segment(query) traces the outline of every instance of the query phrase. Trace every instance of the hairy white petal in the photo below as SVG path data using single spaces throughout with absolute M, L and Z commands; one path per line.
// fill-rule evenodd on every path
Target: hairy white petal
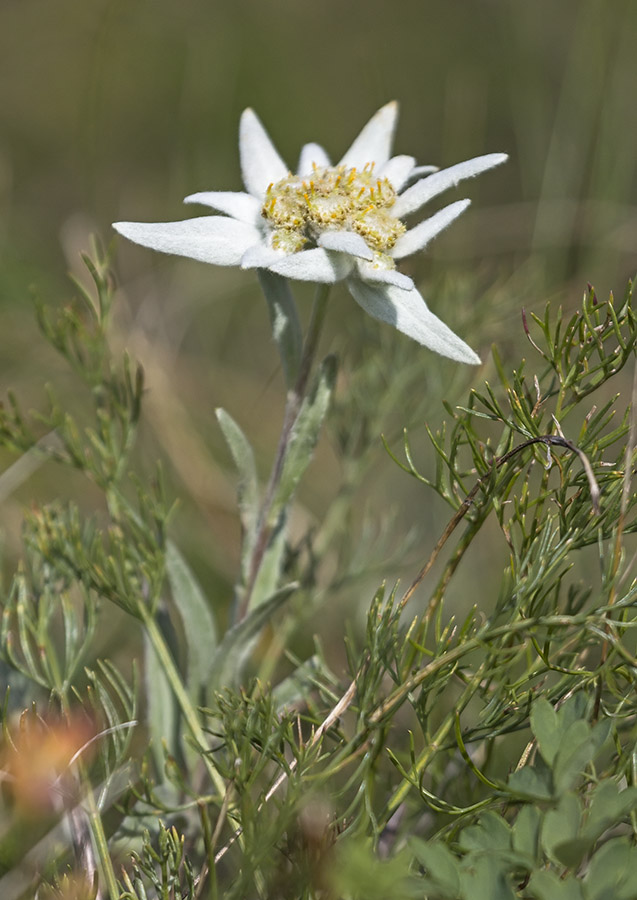
M 245 251 L 251 246 L 261 241 L 261 236 L 258 230 L 249 224 L 221 216 L 210 216 L 174 222 L 158 223 L 118 222 L 113 225 L 116 231 L 136 243 L 161 252 L 183 256 L 204 262 L 220 265 L 238 265 Z
M 439 171 L 439 167 L 434 165 L 423 165 L 421 166 L 415 166 L 409 176 L 408 183 L 413 183 L 423 177 Z
M 400 191 L 410 178 L 414 169 L 415 162 L 415 158 L 407 155 L 400 155 L 392 158 L 378 169 L 377 174 L 379 178 L 387 177 L 396 192 Z
M 240 122 L 239 143 L 242 177 L 247 191 L 258 199 L 262 198 L 270 183 L 276 182 L 285 177 L 289 170 L 279 155 L 260 120 L 252 109 L 248 108 L 243 112 Z
M 244 192 L 210 191 L 206 192 L 200 192 L 187 196 L 183 202 L 188 203 L 197 203 L 207 206 L 224 213 L 240 221 L 257 226 L 261 223 L 261 204 L 255 197 Z
M 400 237 L 389 253 L 394 259 L 401 259 L 425 248 L 429 242 L 457 218 L 470 204 L 469 198 L 451 204 L 420 223 Z
M 285 277 L 300 280 L 313 281 L 319 283 L 334 283 L 346 277 L 352 269 L 353 261 L 350 256 L 340 253 L 333 253 L 320 248 L 316 248 L 287 255 L 282 261 L 269 266 L 270 270 Z
M 354 232 L 335 230 L 322 232 L 317 240 L 318 245 L 325 249 L 345 253 L 371 261 L 374 257 L 373 251 L 369 247 L 362 236 Z
M 407 291 L 414 289 L 414 283 L 412 279 L 395 269 L 390 269 L 379 267 L 360 260 L 357 263 L 357 268 L 360 276 L 364 281 L 373 283 L 393 285 Z
M 380 108 L 363 129 L 338 164 L 348 167 L 359 167 L 374 162 L 378 168 L 389 160 L 398 113 L 398 105 L 395 100 Z
M 301 151 L 298 167 L 298 174 L 303 176 L 312 174 L 314 164 L 319 168 L 325 168 L 331 165 L 330 160 L 325 150 L 319 145 L 315 143 L 311 143 L 304 145 Z
M 392 211 L 398 218 L 402 218 L 417 210 L 434 197 L 456 185 L 462 180 L 473 177 L 504 162 L 508 158 L 506 154 L 494 153 L 463 162 L 435 173 L 417 182 L 398 197 Z
M 284 259 L 287 255 L 284 250 L 274 249 L 264 243 L 260 243 L 250 247 L 243 255 L 240 263 L 242 269 L 268 268 Z
M 460 362 L 479 364 L 480 359 L 469 346 L 456 335 L 436 316 L 429 310 L 423 298 L 417 290 L 406 291 L 390 286 L 375 286 L 353 279 L 348 279 L 348 287 L 353 297 L 368 314 L 396 328 L 421 344 L 438 353 Z

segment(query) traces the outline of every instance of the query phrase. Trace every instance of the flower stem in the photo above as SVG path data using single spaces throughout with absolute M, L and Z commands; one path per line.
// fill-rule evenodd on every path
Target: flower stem
M 275 458 L 258 519 L 254 544 L 250 562 L 248 583 L 236 611 L 236 621 L 241 622 L 248 613 L 255 584 L 270 538 L 272 526 L 269 520 L 271 511 L 280 481 L 290 439 L 304 399 L 326 313 L 330 287 L 328 284 L 319 284 L 316 291 L 309 324 L 304 344 L 296 382 L 287 395 L 283 423 Z

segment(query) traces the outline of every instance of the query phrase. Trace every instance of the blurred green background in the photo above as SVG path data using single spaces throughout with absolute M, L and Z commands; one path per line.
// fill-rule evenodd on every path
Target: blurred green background
M 377 352 L 382 379 L 390 386 L 395 359 L 420 360 L 422 389 L 403 398 L 387 428 L 437 426 L 444 415 L 440 399 L 462 402 L 469 384 L 494 375 L 488 356 L 492 341 L 511 365 L 529 350 L 520 322 L 520 307 L 540 311 L 548 298 L 574 307 L 590 281 L 604 297 L 612 288 L 621 294 L 636 268 L 637 238 L 637 3 L 633 0 L 368 0 L 364 3 L 296 0 L 0 0 L 0 388 L 13 387 L 28 406 L 43 403 L 45 381 L 55 382 L 70 405 L 81 402 L 69 377 L 39 336 L 30 299 L 32 291 L 56 305 L 73 295 L 66 272 L 81 273 L 78 251 L 87 249 L 91 231 L 112 242 L 111 222 L 118 220 L 171 220 L 194 214 L 181 200 L 197 190 L 240 190 L 236 131 L 241 110 L 253 106 L 292 168 L 304 141 L 319 141 L 338 159 L 376 108 L 395 97 L 402 106 L 395 150 L 442 166 L 488 152 L 507 151 L 511 162 L 443 198 L 472 197 L 473 207 L 427 253 L 404 266 L 432 305 L 485 359 L 482 374 L 441 360 L 365 317 L 342 289 L 335 290 L 324 347 L 340 354 L 344 382 L 364 353 Z M 274 452 L 282 407 L 282 381 L 255 275 L 161 256 L 121 241 L 116 245 L 120 294 L 113 346 L 126 347 L 145 364 L 148 387 L 139 461 L 148 470 L 157 456 L 165 461 L 170 489 L 182 502 L 173 522 L 175 537 L 212 593 L 227 604 L 237 561 L 240 534 L 234 505 L 234 477 L 212 411 L 226 406 L 254 441 L 264 477 Z M 358 503 L 380 510 L 397 503 L 403 532 L 416 523 L 425 529 L 411 561 L 426 557 L 447 518 L 442 505 L 395 470 L 374 434 L 378 460 Z M 47 465 L 2 500 L 2 540 L 6 556 L 17 552 L 23 504 L 72 492 L 88 506 L 99 503 L 88 487 Z M 333 443 L 326 439 L 299 495 L 298 526 L 318 521 L 338 488 L 340 469 Z M 489 555 L 475 563 L 497 585 Z M 303 314 L 307 314 L 308 293 L 299 291 Z

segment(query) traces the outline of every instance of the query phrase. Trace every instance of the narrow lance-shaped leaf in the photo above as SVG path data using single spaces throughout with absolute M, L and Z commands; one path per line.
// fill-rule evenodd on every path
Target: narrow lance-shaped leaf
M 232 417 L 222 408 L 218 408 L 216 412 L 217 418 L 239 474 L 238 495 L 238 500 L 241 523 L 244 531 L 242 550 L 242 565 L 244 569 L 251 557 L 254 541 L 259 508 L 259 501 L 258 484 L 254 454 L 248 440 L 240 427 Z M 244 577 L 248 577 L 245 570 Z
M 278 587 L 286 544 L 286 527 L 287 521 L 286 510 L 282 510 L 278 520 L 269 537 L 268 545 L 263 556 L 250 596 L 250 609 L 254 609 L 274 594 Z
M 167 541 L 165 563 L 175 607 L 181 616 L 186 644 L 187 672 L 187 685 L 190 696 L 197 702 L 199 692 L 209 677 L 212 661 L 212 655 L 217 643 L 217 633 L 213 614 L 208 602 L 195 576 L 176 546 L 172 541 Z
M 210 683 L 213 690 L 236 685 L 244 665 L 262 629 L 276 610 L 284 604 L 289 597 L 298 587 L 298 583 L 292 583 L 285 586 L 250 612 L 247 617 L 226 632 L 214 655 Z
M 335 356 L 328 356 L 322 363 L 311 391 L 305 399 L 293 428 L 278 489 L 270 515 L 270 522 L 274 522 L 282 509 L 290 500 L 311 460 L 329 404 L 335 381 L 337 368 Z
M 174 695 L 170 683 L 148 637 L 144 632 L 144 671 L 146 687 L 147 709 L 147 725 L 149 733 L 151 749 L 159 777 L 163 777 L 164 754 L 162 749 L 164 742 L 172 754 L 178 753 L 177 733 L 178 712 Z
M 277 712 L 281 713 L 287 710 L 298 706 L 301 701 L 305 701 L 311 691 L 315 688 L 320 676 L 324 674 L 325 665 L 318 654 L 314 654 L 294 669 L 292 673 L 276 685 L 271 692 L 275 702 Z

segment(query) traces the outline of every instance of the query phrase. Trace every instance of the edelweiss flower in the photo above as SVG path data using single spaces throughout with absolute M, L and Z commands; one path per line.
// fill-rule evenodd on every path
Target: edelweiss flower
M 417 167 L 413 156 L 390 156 L 398 111 L 397 102 L 387 104 L 374 115 L 339 162 L 334 167 L 323 148 L 313 143 L 302 148 L 297 175 L 293 175 L 280 157 L 257 115 L 249 108 L 241 116 L 239 144 L 242 175 L 247 192 L 201 192 L 186 197 L 185 202 L 202 204 L 224 214 L 166 223 L 118 222 L 113 228 L 132 241 L 155 250 L 185 256 L 208 263 L 266 269 L 284 277 L 322 283 L 345 281 L 352 296 L 370 315 L 393 326 L 434 351 L 458 361 L 480 363 L 478 356 L 431 312 L 410 278 L 396 270 L 396 262 L 423 248 L 470 205 L 467 199 L 454 202 L 409 229 L 402 220 L 420 210 L 426 203 L 463 179 L 472 177 L 507 160 L 506 154 L 487 154 L 440 171 L 432 167 Z

